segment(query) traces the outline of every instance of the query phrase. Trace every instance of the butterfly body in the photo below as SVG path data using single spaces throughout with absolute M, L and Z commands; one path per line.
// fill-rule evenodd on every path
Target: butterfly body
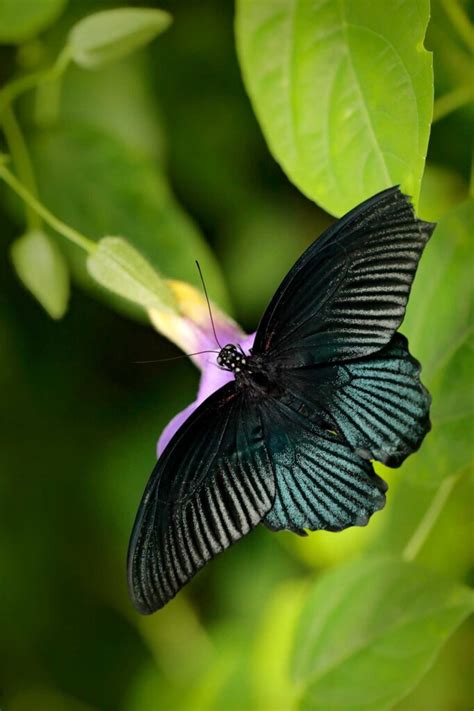
M 267 362 L 266 358 L 262 355 L 253 353 L 251 348 L 247 355 L 234 344 L 228 344 L 221 349 L 216 360 L 217 365 L 223 369 L 234 373 L 235 377 L 236 389 L 249 389 L 249 397 L 278 396 L 283 391 L 279 385 L 279 370 L 278 365 L 271 361 Z
M 336 223 L 308 248 L 284 279 L 262 317 L 250 353 L 231 343 L 220 350 L 215 365 L 233 373 L 234 379 L 213 393 L 191 414 L 171 440 L 156 465 L 143 496 L 129 546 L 128 566 L 130 595 L 138 611 L 147 614 L 163 606 L 210 560 L 261 522 L 273 531 L 288 530 L 304 536 L 306 530 L 338 531 L 354 525 L 364 525 L 385 503 L 386 483 L 373 471 L 373 459 L 395 467 L 419 447 L 430 426 L 429 416 L 430 396 L 420 381 L 420 365 L 409 353 L 407 340 L 396 331 L 401 323 L 418 262 L 435 225 L 418 220 L 408 199 L 396 188 L 390 188 L 361 204 Z

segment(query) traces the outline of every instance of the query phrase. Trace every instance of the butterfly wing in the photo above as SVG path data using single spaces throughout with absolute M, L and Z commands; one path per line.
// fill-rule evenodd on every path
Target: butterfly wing
M 406 338 L 397 332 L 388 345 L 368 358 L 338 366 L 337 378 L 338 384 L 332 394 L 330 407 L 336 426 L 354 450 L 364 458 L 377 460 L 388 466 L 397 467 L 412 453 L 418 449 L 431 426 L 429 416 L 431 397 L 420 380 L 420 363 L 409 354 Z
M 264 433 L 275 459 L 273 463 L 276 492 L 274 505 L 263 521 L 272 529 L 318 529 L 339 530 L 352 525 L 365 525 L 372 513 L 384 506 L 386 485 L 374 472 L 369 460 L 376 459 L 390 466 L 399 466 L 408 455 L 419 447 L 430 426 L 429 416 L 430 396 L 419 380 L 420 365 L 408 352 L 406 339 L 397 333 L 388 345 L 379 352 L 361 360 L 325 366 L 287 370 L 285 374 L 285 391 L 275 404 L 271 417 L 262 416 Z
M 271 455 L 276 490 L 273 508 L 265 516 L 264 523 L 273 530 L 288 529 L 301 534 L 305 529 L 338 531 L 354 525 L 365 525 L 373 513 L 384 506 L 386 485 L 374 472 L 371 463 L 354 452 L 350 446 L 332 430 L 326 429 L 321 421 L 317 424 L 300 412 L 298 400 L 293 395 L 262 408 L 264 433 Z
M 272 469 L 268 460 L 259 413 L 249 390 L 238 390 L 234 381 L 216 392 L 197 408 L 171 440 L 157 463 L 146 488 L 135 522 L 128 553 L 128 575 L 130 595 L 137 609 L 145 615 L 157 610 L 172 598 L 206 562 L 238 540 L 258 524 L 272 506 L 275 492 Z
M 364 202 L 337 222 L 309 247 L 286 276 L 266 310 L 257 331 L 253 351 L 278 360 L 280 364 L 295 367 L 358 358 L 380 350 L 389 341 L 403 319 L 411 286 L 421 254 L 434 228 L 433 224 L 417 219 L 409 199 L 395 187 L 384 191 Z

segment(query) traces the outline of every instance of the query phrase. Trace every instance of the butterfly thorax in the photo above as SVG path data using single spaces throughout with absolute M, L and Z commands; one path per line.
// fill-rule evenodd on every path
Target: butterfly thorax
M 247 355 L 238 347 L 233 344 L 228 344 L 222 348 L 217 357 L 217 364 L 223 369 L 234 372 L 237 385 L 244 387 L 248 387 L 257 392 L 270 394 L 280 389 L 277 383 L 278 379 L 270 366 L 261 355 L 251 353 Z
M 217 357 L 217 364 L 223 369 L 236 373 L 240 373 L 249 368 L 249 362 L 252 358 L 247 356 L 233 344 L 226 344 L 220 351 Z

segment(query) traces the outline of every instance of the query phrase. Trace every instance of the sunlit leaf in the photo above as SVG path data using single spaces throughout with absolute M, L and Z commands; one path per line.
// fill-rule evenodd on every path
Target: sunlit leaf
M 172 291 L 168 288 L 165 281 L 148 262 L 130 243 L 119 237 L 105 237 L 98 242 L 97 249 L 87 258 L 87 267 L 92 277 L 103 286 L 113 292 L 145 308 L 156 308 L 162 310 L 173 310 L 175 303 Z
M 0 0 L 0 43 L 19 44 L 33 37 L 55 21 L 65 7 L 67 0 Z
M 79 21 L 71 30 L 68 42 L 72 59 L 79 65 L 85 68 L 94 68 L 118 59 L 130 53 L 149 42 L 166 29 L 171 23 L 172 19 L 169 13 L 157 9 L 143 8 L 118 8 L 92 14 Z
M 474 350 L 473 290 L 474 255 L 472 238 L 474 227 L 474 200 L 469 200 L 450 211 L 439 223 L 420 263 L 402 330 L 407 334 L 412 352 L 423 364 L 422 376 L 433 397 L 431 414 L 433 427 L 415 464 L 410 461 L 407 465 L 419 481 L 423 479 L 434 482 L 467 466 L 472 457 L 472 433 L 474 410 L 472 391 L 472 358 Z
M 235 618 L 231 618 L 214 627 L 212 637 L 214 645 L 214 655 L 210 660 L 205 672 L 197 679 L 197 683 L 183 694 L 182 703 L 177 706 L 179 711 L 186 711 L 193 709 L 205 711 L 238 711 L 255 708 L 250 684 L 248 647 L 249 635 L 253 633 L 245 626 L 237 622 Z
M 27 233 L 13 243 L 11 247 L 11 258 L 16 271 L 22 282 L 41 304 L 50 316 L 55 319 L 61 318 L 66 311 L 69 297 L 69 273 L 65 260 L 55 243 L 43 232 L 39 230 L 34 230 Z
M 256 702 L 255 707 L 261 709 L 292 709 L 294 703 L 296 688 L 290 677 L 288 665 L 293 639 L 294 629 L 304 596 L 307 592 L 306 583 L 300 580 L 291 580 L 279 586 L 266 601 L 251 660 L 251 678 Z
M 367 197 L 389 185 L 400 184 L 405 192 L 417 198 L 426 154 L 432 110 L 433 79 L 431 57 L 422 47 L 429 16 L 429 0 L 402 0 L 398 3 L 361 1 L 321 2 L 317 0 L 274 0 L 270 2 L 239 0 L 236 25 L 239 56 L 246 86 L 271 151 L 293 182 L 309 197 L 333 214 L 340 215 Z
M 419 451 L 408 458 L 400 472 L 394 472 L 394 478 L 400 478 L 399 486 L 389 494 L 390 506 L 384 513 L 384 529 L 373 543 L 373 549 L 401 553 L 408 546 L 411 551 L 418 549 L 423 555 L 427 547 L 427 562 L 432 566 L 455 575 L 466 574 L 472 560 L 469 532 L 471 513 L 468 503 L 472 496 L 466 476 L 472 465 L 472 434 L 474 430 L 474 399 L 472 393 L 472 365 L 474 354 L 473 301 L 473 275 L 474 271 L 472 242 L 474 231 L 474 201 L 470 200 L 449 211 L 440 221 L 425 251 L 417 273 L 402 330 L 408 335 L 411 353 L 422 362 L 422 379 L 433 396 L 431 411 L 432 428 Z M 413 550 L 413 537 L 425 515 L 432 517 L 424 540 L 420 539 Z M 438 509 L 437 500 L 442 501 L 443 492 L 454 499 L 452 512 L 446 516 L 442 506 Z
M 293 675 L 301 690 L 300 709 L 343 711 L 350 709 L 381 711 L 389 708 L 411 690 L 429 668 L 444 642 L 474 608 L 472 593 L 467 589 L 443 579 L 417 566 L 394 559 L 376 559 L 359 560 L 329 573 L 317 583 L 302 612 L 296 637 L 293 656 Z
M 424 366 L 425 377 L 433 378 L 434 370 L 449 356 L 456 344 L 466 336 L 470 326 L 473 306 L 473 294 L 472 268 L 473 254 L 474 200 L 469 200 L 450 211 L 439 222 L 421 260 L 416 276 L 402 329 L 408 337 L 414 354 L 421 360 Z

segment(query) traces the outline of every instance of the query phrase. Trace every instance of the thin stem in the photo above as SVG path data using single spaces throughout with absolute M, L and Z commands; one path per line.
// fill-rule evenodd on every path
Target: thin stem
M 469 189 L 469 196 L 474 199 L 474 155 L 473 153 L 471 160 L 471 171 Z
M 471 51 L 474 51 L 474 29 L 462 6 L 455 0 L 443 0 L 442 4 L 445 11 L 459 35 Z
M 434 101 L 433 123 L 474 100 L 474 87 L 471 85 L 463 85 L 443 95 Z
M 8 146 L 19 177 L 32 194 L 37 195 L 37 188 L 36 181 L 28 150 L 20 127 L 17 121 L 11 106 L 7 106 L 4 110 L 2 117 L 2 127 L 5 137 Z M 26 218 L 29 229 L 38 229 L 41 225 L 41 221 L 36 211 L 26 204 Z
M 56 231 L 70 241 L 90 253 L 94 252 L 96 248 L 96 243 L 89 239 L 57 218 L 33 196 L 11 172 L 5 165 L 0 163 L 0 176 L 25 202 L 30 207 L 49 225 Z
M 22 76 L 6 84 L 0 91 L 0 116 L 4 112 L 5 108 L 15 100 L 21 94 L 45 82 L 54 81 L 58 79 L 65 71 L 70 61 L 70 52 L 67 45 L 60 53 L 52 66 L 46 69 Z
M 445 479 L 437 491 L 420 522 L 407 544 L 403 552 L 402 557 L 405 561 L 410 562 L 414 560 L 424 545 L 451 493 L 465 471 L 463 470 Z

